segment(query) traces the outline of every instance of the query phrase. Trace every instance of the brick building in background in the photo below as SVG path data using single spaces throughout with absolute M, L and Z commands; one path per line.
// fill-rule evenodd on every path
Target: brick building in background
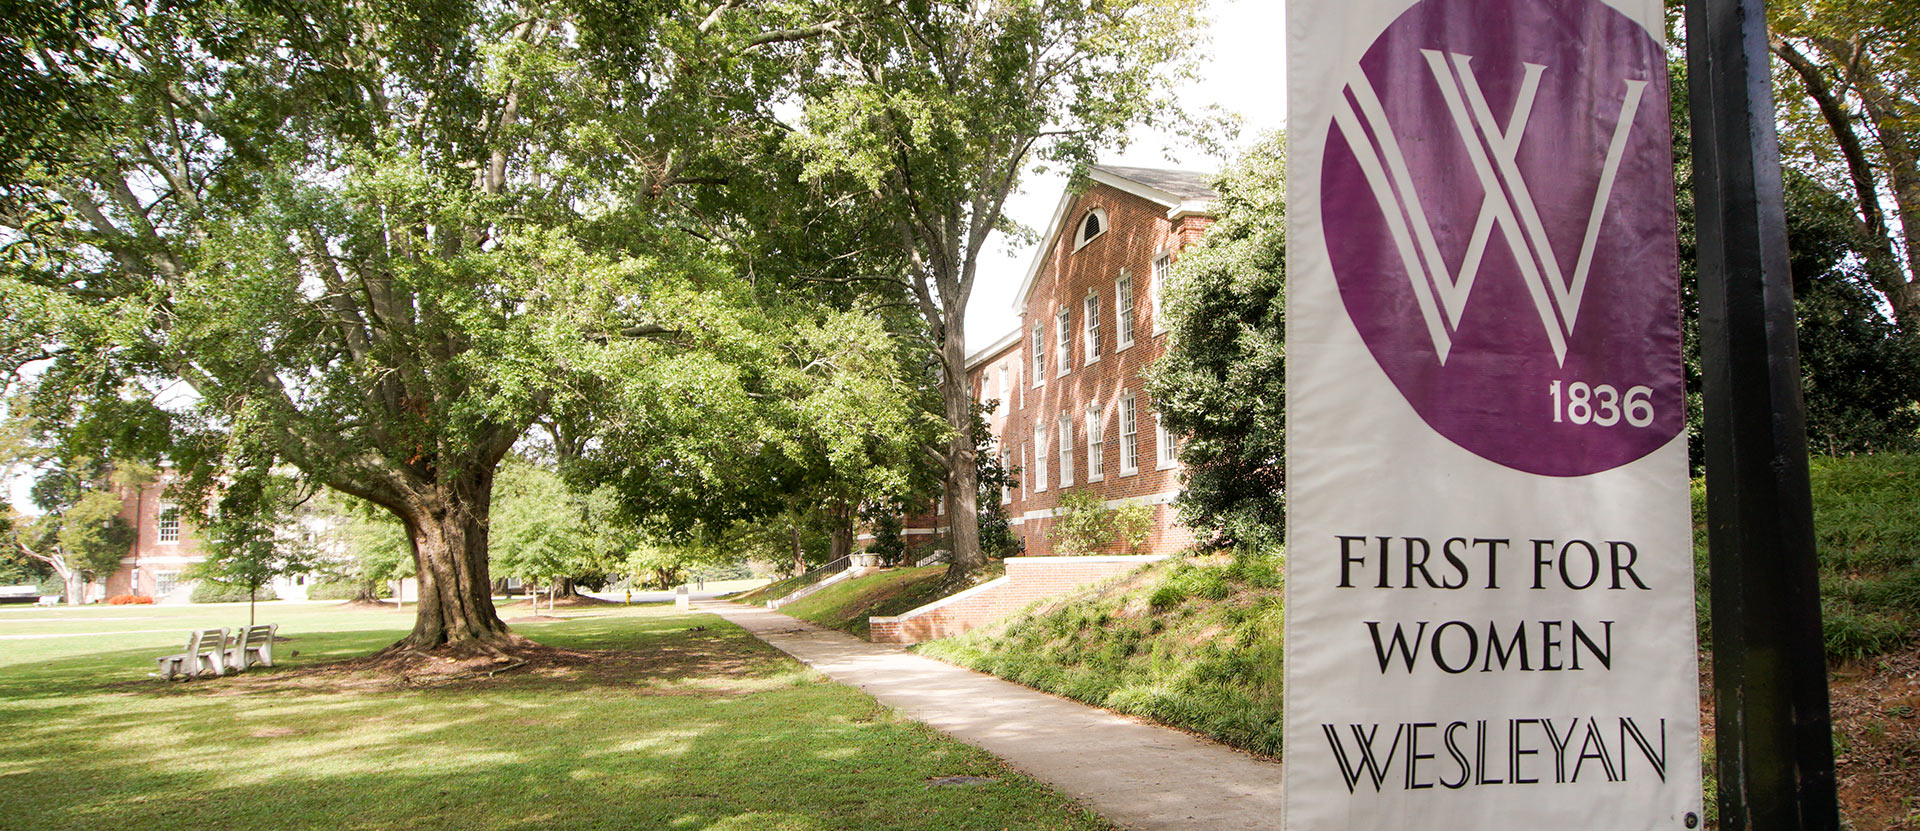
M 1212 223 L 1213 193 L 1208 174 L 1096 165 L 1085 194 L 1064 194 L 1014 301 L 1021 318 L 1017 329 L 969 358 L 968 376 L 978 400 L 1001 402 L 987 419 L 1004 464 L 1021 471 L 1002 501 L 1027 555 L 1055 554 L 1046 536 L 1063 492 L 1087 490 L 1111 505 L 1133 500 L 1152 505 L 1152 528 L 1139 553 L 1172 553 L 1193 543 L 1191 533 L 1177 525 L 1171 502 L 1181 489 L 1173 439 L 1162 429 L 1142 374 L 1168 347 L 1160 300 L 1173 263 Z M 907 520 L 907 542 L 917 548 L 945 531 L 944 505 L 932 515 Z
M 184 601 L 191 592 L 193 581 L 185 575 L 189 567 L 205 559 L 196 530 L 185 518 L 185 512 L 165 498 L 165 490 L 178 479 L 171 470 L 163 470 L 153 480 L 137 487 L 121 487 L 118 494 L 122 500 L 121 518 L 133 528 L 133 539 L 120 567 L 104 581 L 104 597 L 131 595 L 152 597 L 159 601 Z
M 162 469 L 154 479 L 137 487 L 117 486 L 122 503 L 120 517 L 131 525 L 134 535 L 120 566 L 103 581 L 88 585 L 88 602 L 123 595 L 149 596 L 162 603 L 188 603 L 196 582 L 189 569 L 208 557 L 197 529 L 182 509 L 165 497 L 167 488 L 179 480 L 173 469 Z M 278 532 L 316 547 L 321 557 L 342 560 L 346 557 L 345 546 L 333 532 L 344 524 L 344 517 L 302 512 Z M 317 573 L 276 576 L 268 585 L 279 599 L 304 600 Z

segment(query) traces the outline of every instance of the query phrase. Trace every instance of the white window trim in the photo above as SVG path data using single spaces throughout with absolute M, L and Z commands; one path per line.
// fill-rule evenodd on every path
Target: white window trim
M 1003 360 L 999 366 L 999 397 L 1010 411 L 1012 405 L 1010 393 L 1011 384 L 1009 362 Z
M 1083 363 L 1087 365 L 1098 363 L 1101 357 L 1099 350 L 1100 339 L 1099 334 L 1100 306 L 1097 291 L 1089 291 L 1083 299 L 1082 304 L 1083 321 L 1082 325 L 1083 347 Z M 1090 313 L 1087 307 L 1091 307 Z
M 1158 335 L 1167 331 L 1164 321 L 1166 283 L 1171 279 L 1171 253 L 1163 250 L 1155 254 L 1150 292 L 1153 316 L 1153 334 Z M 1161 262 L 1167 263 L 1164 272 L 1160 267 Z
M 1058 454 L 1060 488 L 1070 487 L 1074 484 L 1073 445 L 1073 418 L 1071 412 L 1063 411 L 1058 419 L 1061 430 L 1056 440 L 1056 450 Z
M 1104 209 L 1100 207 L 1094 207 L 1081 214 L 1079 220 L 1074 224 L 1075 253 L 1093 241 L 1105 235 L 1110 230 L 1111 224 Z M 1085 224 L 1088 216 L 1095 216 L 1099 218 L 1100 230 L 1090 237 L 1084 235 Z
M 1121 269 L 1119 277 L 1115 281 L 1115 320 L 1116 354 L 1125 350 L 1134 345 L 1135 308 L 1132 283 L 1129 270 Z M 1121 304 L 1121 297 L 1126 298 L 1127 308 L 1123 310 Z
M 167 502 L 161 502 L 156 507 L 155 540 L 157 544 L 171 546 L 179 545 L 184 537 L 182 514 L 177 505 Z M 175 512 L 173 539 L 167 539 L 165 530 L 166 514 L 170 511 Z
M 1037 484 L 1034 492 L 1045 492 L 1047 488 L 1048 471 L 1046 466 L 1047 458 L 1046 429 L 1043 423 L 1044 419 L 1036 419 L 1034 434 L 1035 465 Z
M 1040 322 L 1034 322 L 1032 330 L 1033 369 L 1031 386 L 1037 388 L 1045 383 L 1045 365 L 1046 347 L 1044 333 L 1044 324 Z
M 1177 452 L 1168 452 L 1177 449 L 1170 432 L 1165 426 L 1161 415 L 1157 411 L 1154 415 L 1156 430 L 1156 470 L 1163 470 L 1173 469 L 1178 466 Z
M 1055 311 L 1056 334 L 1055 355 L 1057 366 L 1055 377 L 1065 377 L 1071 370 L 1071 307 L 1063 304 Z
M 1138 435 L 1138 410 L 1137 399 L 1130 391 L 1121 398 L 1119 434 L 1120 446 L 1121 476 L 1135 475 L 1139 472 Z M 1130 425 L 1128 416 L 1132 416 Z M 1129 433 L 1129 426 L 1133 429 Z
M 1087 443 L 1087 483 L 1104 481 L 1104 437 L 1105 433 L 1101 410 L 1097 404 L 1089 407 L 1086 417 Z

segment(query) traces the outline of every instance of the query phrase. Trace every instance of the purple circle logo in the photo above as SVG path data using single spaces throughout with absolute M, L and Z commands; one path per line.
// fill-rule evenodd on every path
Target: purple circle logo
M 1644 28 L 1597 0 L 1422 0 L 1390 25 L 1368 50 L 1341 93 L 1325 153 L 1322 206 L 1328 248 L 1344 306 L 1374 358 L 1422 419 L 1445 437 L 1480 457 L 1527 473 L 1581 476 L 1633 462 L 1674 438 L 1684 425 L 1675 216 L 1665 53 Z

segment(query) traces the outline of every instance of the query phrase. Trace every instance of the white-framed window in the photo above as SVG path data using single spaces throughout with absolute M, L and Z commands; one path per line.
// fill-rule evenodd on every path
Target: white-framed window
M 1011 503 L 1013 486 L 1011 482 L 1012 476 L 1012 470 L 1008 451 L 1003 447 L 998 452 L 998 458 L 1004 475 L 1009 478 L 1009 483 L 1003 487 L 1000 501 L 1003 506 Z
M 998 390 L 1000 399 L 1009 409 L 1012 403 L 1009 396 L 1010 378 L 1009 362 L 1002 361 L 999 366 L 999 385 Z
M 1075 237 L 1075 251 L 1083 247 L 1106 232 L 1108 225 L 1106 213 L 1103 208 L 1095 207 L 1086 212 L 1077 227 Z
M 1137 403 L 1134 394 L 1130 391 L 1124 394 L 1120 401 L 1120 453 L 1121 475 L 1131 475 L 1138 472 L 1137 432 Z
M 1122 270 L 1115 283 L 1116 351 L 1124 350 L 1133 345 L 1134 339 L 1135 311 L 1131 277 L 1128 271 Z
M 1171 271 L 1171 255 L 1163 253 L 1157 256 L 1154 262 L 1151 290 L 1151 296 L 1153 319 L 1153 330 L 1156 335 L 1165 332 L 1165 295 Z
M 158 507 L 156 541 L 163 543 L 178 543 L 181 538 L 181 520 L 180 509 L 176 506 L 163 503 Z
M 1098 403 L 1089 406 L 1086 417 L 1087 445 L 1087 482 L 1101 481 L 1104 477 L 1104 426 L 1102 422 L 1102 412 Z
M 1031 443 L 1023 443 L 1021 459 L 1022 459 L 1023 473 L 1021 479 L 1021 485 L 1024 495 L 1030 498 L 1035 491 L 1032 476 L 1035 469 L 1031 462 L 1032 455 L 1031 448 Z
M 156 575 L 156 586 L 154 592 L 155 597 L 163 598 L 173 593 L 178 586 L 180 571 L 158 571 Z
M 1047 464 L 1047 452 L 1046 427 L 1036 418 L 1034 429 L 1034 436 L 1036 492 L 1044 492 L 1047 488 L 1048 473 Z
M 980 383 L 979 394 L 980 403 L 984 406 L 992 399 L 991 393 L 990 372 L 984 373 Z
M 1090 364 L 1098 361 L 1101 356 L 1100 329 L 1100 302 L 1097 293 L 1089 292 L 1084 301 L 1083 319 L 1084 317 L 1085 362 Z
M 1070 323 L 1071 315 L 1070 308 L 1064 305 L 1058 309 L 1056 314 L 1057 334 L 1056 351 L 1057 375 L 1063 376 L 1067 374 L 1070 368 L 1070 352 L 1071 332 Z
M 1168 469 L 1174 467 L 1177 463 L 1177 444 L 1169 430 L 1165 427 L 1163 417 L 1156 412 L 1154 418 L 1156 426 L 1156 452 L 1158 469 Z
M 1043 383 L 1045 371 L 1045 348 L 1043 330 L 1043 325 L 1039 322 L 1035 322 L 1032 327 L 1031 339 L 1032 343 L 1031 350 L 1033 366 L 1032 385 L 1036 387 Z
M 1058 419 L 1059 434 L 1058 439 L 1059 472 L 1060 486 L 1067 487 L 1073 485 L 1073 418 L 1070 412 L 1062 412 Z

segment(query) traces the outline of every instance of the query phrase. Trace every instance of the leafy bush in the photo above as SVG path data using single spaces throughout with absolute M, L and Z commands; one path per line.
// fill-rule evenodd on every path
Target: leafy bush
M 264 601 L 279 600 L 278 596 L 270 586 L 263 586 L 250 599 L 245 586 L 235 586 L 210 579 L 202 579 L 194 587 L 190 596 L 191 602 L 200 603 L 244 602 L 249 600 Z
M 1076 555 L 1092 554 L 1117 543 L 1123 553 L 1131 553 L 1144 542 L 1151 528 L 1151 508 L 1143 503 L 1130 501 L 1109 509 L 1098 495 L 1081 489 L 1062 494 L 1055 522 L 1048 532 L 1050 542 L 1063 554 Z
M 109 605 L 149 605 L 155 603 L 154 598 L 147 596 L 125 595 L 117 595 L 108 598 L 105 602 Z

